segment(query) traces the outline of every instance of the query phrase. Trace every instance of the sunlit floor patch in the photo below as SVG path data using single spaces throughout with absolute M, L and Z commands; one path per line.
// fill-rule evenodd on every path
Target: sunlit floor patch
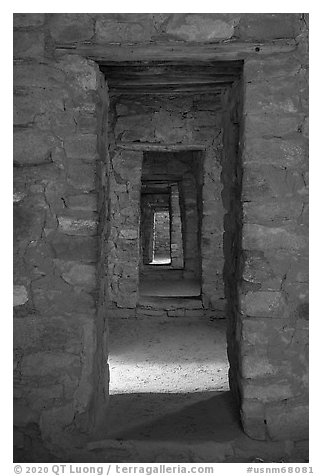
M 186 393 L 210 391 L 225 391 L 229 390 L 228 381 L 228 364 L 226 350 L 225 322 L 221 320 L 210 322 L 206 321 L 196 322 L 155 322 L 153 318 L 141 320 L 121 320 L 111 325 L 110 336 L 110 354 L 109 358 L 110 372 L 110 394 L 135 393 Z

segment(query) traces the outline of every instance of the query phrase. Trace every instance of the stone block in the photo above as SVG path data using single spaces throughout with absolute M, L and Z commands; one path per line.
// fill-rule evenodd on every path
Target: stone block
M 255 250 L 266 251 L 282 249 L 281 250 L 297 251 L 305 249 L 308 245 L 308 239 L 305 235 L 292 232 L 280 227 L 278 228 L 265 226 L 254 224 L 245 224 L 243 227 L 243 249 L 248 250 Z
M 271 165 L 266 165 L 257 163 L 249 163 L 244 165 L 242 200 L 248 203 L 244 204 L 245 212 L 256 214 L 257 206 L 262 208 L 265 220 L 268 220 L 270 216 L 276 216 L 276 218 L 298 218 L 302 209 L 302 203 L 306 196 L 306 183 L 300 170 L 281 168 Z M 265 211 L 265 202 L 267 208 Z
M 151 317 L 165 317 L 167 316 L 167 312 L 166 311 L 150 309 L 146 308 L 139 308 L 137 309 L 136 310 L 136 316 L 141 317 L 146 317 L 144 316 Z
M 13 111 L 14 125 L 21 125 L 30 123 L 34 123 L 36 118 L 43 114 L 51 115 L 57 111 L 64 112 L 64 94 L 60 88 L 52 87 L 49 89 L 42 89 L 38 88 L 28 89 L 20 89 L 14 92 L 13 103 Z
M 121 308 L 126 308 L 130 309 L 132 308 L 136 308 L 138 297 L 137 293 L 135 290 L 135 285 L 127 282 L 124 282 L 119 284 L 119 290 L 117 294 L 114 298 L 115 302 L 116 302 L 118 307 Z
M 242 388 L 243 394 L 243 398 L 248 399 L 255 399 L 264 402 L 280 401 L 294 397 L 294 392 L 290 384 L 282 381 L 274 383 L 269 380 L 263 382 L 256 380 L 252 380 L 250 381 L 245 381 Z
M 261 91 L 265 91 L 267 95 L 267 91 L 266 87 L 270 87 L 264 82 L 273 80 L 274 85 L 276 79 L 281 79 L 284 84 L 288 80 L 292 83 L 301 69 L 301 65 L 296 54 L 285 53 L 287 54 L 275 54 L 263 57 L 257 57 L 251 56 L 244 60 L 244 76 L 247 83 L 246 88 L 246 92 L 252 92 L 246 100 L 251 99 L 251 94 L 254 94 L 255 98 L 259 100 L 260 103 L 263 99 L 266 103 L 265 96 Z M 257 94 L 261 94 L 261 98 L 257 95 Z M 294 98 L 288 98 L 292 100 Z
M 288 317 L 286 312 L 287 308 L 285 300 L 281 292 L 275 291 L 261 291 L 253 292 L 251 291 L 241 297 L 241 310 L 242 314 L 249 316 L 256 317 L 264 317 L 277 318 Z
M 97 195 L 93 193 L 85 193 L 87 194 L 75 195 L 74 195 L 67 197 L 67 204 L 68 208 L 75 210 L 96 211 L 97 211 Z
M 290 263 L 290 267 L 287 273 L 286 280 L 291 282 L 308 283 L 309 281 L 309 257 L 301 255 L 294 257 Z
M 243 256 L 243 261 L 242 278 L 246 281 L 253 283 L 261 284 L 264 281 L 271 279 L 274 275 L 271 268 L 269 261 L 263 254 L 257 254 L 246 251 L 244 251 Z
M 118 308 L 114 309 L 109 309 L 108 312 L 108 318 L 112 320 L 113 319 L 126 319 L 135 317 L 136 311 L 137 310 L 132 308 L 128 309 L 124 308 L 121 309 Z
M 64 73 L 55 67 L 45 63 L 27 63 L 15 62 L 13 69 L 13 84 L 14 88 L 44 88 L 48 93 L 51 87 L 62 87 L 61 94 L 64 89 L 65 79 Z
M 13 142 L 13 149 L 14 163 L 18 165 L 37 165 L 51 162 L 51 152 L 57 141 L 52 135 L 51 133 L 46 132 L 33 128 L 14 131 Z
M 274 347 L 276 352 L 279 354 L 278 348 L 279 350 L 284 351 L 286 346 L 290 344 L 292 340 L 294 332 L 294 327 L 290 326 L 283 318 L 281 319 L 276 318 L 272 320 L 264 318 L 244 318 L 242 322 L 242 335 L 241 333 L 242 342 L 247 346 L 251 345 L 258 349 L 262 349 Z
M 125 228 L 120 230 L 120 237 L 121 239 L 132 240 L 137 240 L 138 238 L 138 229 Z
M 23 285 L 14 285 L 13 290 L 13 306 L 20 306 L 25 304 L 28 300 L 29 299 L 27 290 L 25 286 Z
M 242 40 L 269 40 L 285 38 L 294 38 L 297 36 L 299 27 L 299 14 L 293 13 L 244 13 L 240 15 L 240 19 L 238 31 L 238 37 Z
M 13 16 L 13 24 L 14 28 L 15 28 L 38 27 L 44 24 L 45 17 L 45 13 L 14 13 Z
M 248 379 L 252 379 L 262 377 L 267 377 L 276 374 L 277 368 L 272 365 L 268 358 L 264 355 L 259 355 L 254 348 L 250 350 L 248 350 L 248 354 L 243 355 L 241 363 L 241 373 L 243 378 Z
M 59 62 L 57 66 L 59 68 L 66 74 L 70 83 L 71 92 L 77 93 L 81 93 L 83 99 L 87 98 L 86 93 L 92 91 L 97 90 L 98 86 L 98 66 L 94 62 L 75 55 L 65 55 Z M 90 108 L 93 108 L 93 104 L 91 104 Z
M 97 158 L 97 134 L 78 134 L 73 136 L 65 138 L 64 143 L 64 147 L 67 157 L 73 159 L 83 159 L 89 161 L 95 161 Z
M 55 385 L 50 385 L 43 387 L 34 388 L 29 391 L 28 396 L 30 400 L 30 408 L 38 412 L 40 412 L 45 408 L 52 406 L 58 402 L 58 400 L 62 401 L 64 397 L 63 394 L 63 385 L 59 384 Z
M 126 116 L 118 118 L 114 129 L 116 140 L 121 140 L 119 141 L 126 142 L 140 141 L 142 142 L 155 141 L 154 134 L 154 129 L 152 121 L 151 116 L 147 115 L 139 115 L 137 116 Z
M 96 21 L 95 30 L 95 40 L 99 43 L 134 43 L 151 41 L 152 35 L 155 32 L 152 20 L 148 18 L 143 19 L 139 21 L 132 22 L 130 17 L 125 21 L 121 21 L 116 17 L 109 16 L 108 18 L 100 18 Z
M 31 423 L 38 423 L 39 419 L 39 413 L 27 406 L 25 406 L 14 403 L 13 410 L 13 424 L 18 427 L 23 427 Z
M 87 320 L 82 327 L 82 339 L 83 345 L 82 352 L 83 358 L 81 375 L 79 384 L 74 395 L 74 399 L 75 403 L 74 408 L 79 413 L 84 412 L 88 407 L 93 396 L 93 376 L 94 356 L 96 348 L 96 332 L 94 320 Z
M 90 40 L 94 34 L 94 20 L 91 15 L 83 13 L 53 13 L 48 15 L 48 24 L 50 33 L 53 39 L 58 43 L 66 43 Z
M 13 323 L 13 345 L 15 349 L 21 348 L 25 351 L 29 348 L 35 348 L 39 347 L 39 339 L 41 332 L 41 326 L 37 319 L 30 318 L 27 316 L 23 318 L 14 318 Z
M 93 318 L 82 314 L 80 310 L 74 315 L 52 315 L 47 317 L 44 315 L 41 316 L 33 314 L 28 315 L 22 318 L 15 318 L 13 323 L 14 333 L 14 347 L 18 349 L 21 348 L 26 352 L 38 352 L 44 350 L 54 352 L 60 352 L 62 351 L 75 354 L 81 354 L 83 344 L 82 325 L 86 323 Z
M 26 250 L 25 255 L 25 259 L 26 265 L 31 276 L 37 276 L 48 275 L 52 274 L 53 270 L 52 251 L 48 244 L 43 241 L 41 242 L 31 242 Z
M 43 439 L 45 440 L 49 439 L 50 440 L 56 439 L 56 445 L 61 439 L 61 432 L 67 425 L 71 424 L 74 418 L 75 412 L 74 408 L 72 403 L 68 403 L 67 405 L 46 410 L 43 411 L 40 418 L 40 427 Z
M 79 384 L 80 378 L 80 371 L 77 375 L 65 373 L 62 373 L 60 379 L 59 377 L 59 382 L 63 385 L 65 401 L 73 399 L 74 397 L 75 392 Z M 57 404 L 59 404 L 58 401 Z
M 273 441 L 290 440 L 296 441 L 309 439 L 309 410 L 307 404 L 303 403 L 292 402 L 292 400 L 285 400 L 287 401 L 271 404 L 267 407 L 266 412 L 267 428 L 269 436 Z
M 298 167 L 306 164 L 308 157 L 308 143 L 301 133 L 293 133 L 283 138 L 275 137 L 266 139 L 254 137 L 247 137 L 244 146 L 244 164 L 256 163 L 265 165 L 269 164 L 281 167 Z
M 258 201 L 244 202 L 243 205 L 243 210 L 244 222 L 267 224 L 282 225 L 290 219 L 297 220 L 300 213 L 303 208 L 303 202 L 298 196 L 294 195 L 292 197 L 284 195 L 283 200 L 274 197 L 267 201 L 268 197 L 262 197 Z M 249 197 L 248 190 L 244 190 L 244 198 Z M 287 190 L 285 190 L 286 194 Z
M 43 231 L 44 222 L 45 216 L 45 211 L 40 209 L 29 207 L 30 203 L 26 203 L 26 200 L 14 206 L 13 220 L 14 238 L 14 243 L 18 246 L 24 241 L 40 240 Z
M 32 377 L 44 377 L 49 376 L 56 378 L 60 376 L 62 372 L 73 373 L 80 374 L 80 357 L 72 354 L 61 352 L 57 353 L 51 352 L 39 352 L 34 354 L 30 354 L 24 357 L 21 366 L 21 372 L 23 376 Z
M 86 262 L 96 262 L 98 258 L 98 241 L 96 237 L 88 236 L 73 236 L 60 233 L 57 233 L 51 237 L 51 244 L 54 250 L 56 258 L 64 260 L 68 260 Z M 64 227 L 68 230 L 68 223 L 65 222 Z M 74 227 L 69 228 L 69 233 Z
M 93 114 L 84 113 L 80 113 L 76 118 L 78 132 L 82 134 L 93 134 L 97 133 L 98 127 L 98 121 L 95 115 Z
M 13 37 L 13 55 L 14 59 L 27 58 L 39 58 L 43 57 L 44 53 L 45 44 L 44 33 L 37 31 L 15 31 Z
M 261 113 L 248 113 L 245 115 L 244 130 L 246 137 L 273 137 L 271 136 L 280 137 L 298 131 L 305 115 L 301 114 L 279 114 L 275 112 L 263 112 Z
M 59 216 L 58 219 L 59 226 L 58 231 L 59 231 L 68 235 L 72 235 L 89 236 L 97 234 L 97 220 L 91 219 L 74 218 L 67 216 Z
M 61 140 L 57 141 L 57 145 L 60 149 L 63 144 L 63 141 L 65 137 L 75 133 L 76 131 L 76 125 L 74 119 L 73 111 L 67 109 L 63 111 L 59 110 L 49 110 L 45 102 L 43 114 L 35 115 L 34 122 L 35 126 L 44 131 L 50 130 L 56 136 Z
M 257 400 L 253 399 L 245 399 L 242 404 L 241 411 L 241 419 L 243 428 L 246 434 L 251 438 L 257 440 L 266 440 L 266 433 L 265 414 L 264 412 L 265 408 L 263 404 Z
M 239 18 L 239 14 L 184 14 L 173 14 L 167 23 L 166 32 L 170 36 L 180 40 L 191 42 L 210 42 L 227 40 L 233 37 L 235 32 L 235 27 L 238 23 Z
M 96 187 L 96 167 L 94 163 L 85 163 L 81 161 L 74 159 L 69 159 L 68 163 L 68 167 L 67 178 L 69 184 L 76 189 L 88 193 L 94 191 Z
M 306 117 L 305 118 L 302 125 L 302 133 L 304 137 L 309 138 L 309 119 L 310 118 Z
M 185 315 L 185 310 L 183 309 L 178 309 L 176 310 L 169 310 L 167 311 L 167 315 L 170 317 L 184 317 Z
M 76 263 L 75 261 L 67 261 L 59 260 L 55 259 L 54 261 L 56 266 L 59 270 L 62 277 L 66 282 L 74 286 L 91 290 L 95 289 L 96 285 L 96 266 L 87 264 Z
M 83 290 L 80 293 L 79 289 L 69 286 L 69 289 L 58 289 L 34 288 L 33 297 L 34 306 L 37 311 L 46 315 L 70 315 L 74 313 L 85 312 L 90 313 L 95 311 L 95 303 L 93 297 Z
M 13 446 L 14 448 L 23 449 L 25 446 L 24 436 L 23 432 L 17 431 L 15 427 L 13 430 Z
M 141 172 L 143 156 L 142 152 L 132 151 L 118 151 L 112 159 L 114 172 L 116 181 L 122 184 L 126 181 L 131 182 L 132 188 L 136 185 L 139 186 L 141 179 Z M 124 194 L 118 193 L 119 198 L 120 197 L 124 196 L 124 207 L 127 204 L 128 194 Z
M 20 191 L 15 191 L 13 194 L 13 203 L 18 203 L 23 200 L 26 196 L 26 194 L 24 192 Z
M 276 128 L 282 119 L 283 121 L 283 114 L 291 116 L 288 119 L 290 122 L 293 115 L 302 112 L 299 90 L 299 85 L 296 77 L 291 77 L 285 71 L 285 76 L 274 77 L 267 79 L 269 76 L 268 68 L 266 66 L 267 75 L 264 77 L 260 77 L 258 81 L 249 75 L 253 73 L 261 74 L 256 71 L 256 62 L 254 67 L 250 68 L 248 74 L 252 82 L 246 83 L 244 109 L 247 114 L 278 114 L 280 119 L 277 123 Z M 294 76 L 298 71 L 299 66 L 298 62 L 294 62 Z M 281 133 L 276 135 L 284 135 Z

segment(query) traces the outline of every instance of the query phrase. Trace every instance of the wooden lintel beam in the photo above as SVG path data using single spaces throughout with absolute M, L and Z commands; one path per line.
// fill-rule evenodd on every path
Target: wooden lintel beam
M 163 80 L 157 79 L 149 81 L 125 81 L 121 79 L 119 80 L 109 81 L 109 78 L 107 76 L 107 82 L 110 88 L 123 89 L 147 89 L 151 88 L 166 89 L 180 89 L 186 87 L 186 88 L 207 87 L 220 86 L 229 84 L 235 81 L 236 77 L 233 76 L 209 80 L 192 80 L 187 77 L 182 79 L 182 81 L 174 80 L 163 78 Z
M 111 96 L 115 96 L 124 95 L 122 96 L 151 95 L 156 96 L 160 95 L 165 96 L 165 95 L 172 96 L 177 95 L 192 94 L 196 95 L 203 94 L 220 95 L 229 85 L 225 84 L 220 87 L 219 85 L 210 87 L 202 87 L 201 85 L 189 88 L 182 86 L 176 89 L 168 88 L 152 88 L 148 89 L 140 88 L 116 88 L 110 87 L 109 92 Z
M 103 64 L 110 61 L 116 62 L 144 62 L 173 61 L 177 62 L 198 61 L 213 61 L 242 60 L 250 56 L 260 56 L 270 54 L 283 53 L 290 52 L 296 49 L 297 45 L 296 40 L 276 40 L 269 43 L 232 41 L 228 42 L 203 44 L 178 42 L 141 44 L 97 44 L 91 43 L 57 44 L 55 48 L 56 55 L 75 54 L 91 59 L 99 63 Z
M 189 151 L 187 150 L 196 151 L 201 151 L 206 149 L 206 146 L 203 144 L 165 144 L 142 142 L 138 143 L 129 143 L 131 142 L 125 143 L 117 142 L 116 145 L 119 148 L 129 150 L 153 151 L 170 151 L 174 152 L 179 151 Z

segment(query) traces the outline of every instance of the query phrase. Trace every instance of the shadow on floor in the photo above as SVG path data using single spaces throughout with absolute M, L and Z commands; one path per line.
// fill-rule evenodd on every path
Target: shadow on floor
M 230 392 L 198 392 L 200 393 L 178 394 L 146 393 L 126 394 L 119 394 L 110 396 L 108 416 L 99 432 L 101 438 L 125 440 L 188 441 L 203 441 L 207 440 L 218 441 L 227 441 L 239 437 L 242 433 L 237 412 L 234 406 Z

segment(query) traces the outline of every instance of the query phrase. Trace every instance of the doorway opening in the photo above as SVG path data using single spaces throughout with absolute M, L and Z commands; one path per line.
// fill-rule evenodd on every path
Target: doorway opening
M 139 290 L 140 296 L 159 297 L 191 297 L 200 298 L 201 290 L 201 258 L 202 184 L 202 154 L 187 150 L 179 152 L 145 152 L 143 156 L 141 187 L 141 211 L 140 248 L 141 252 L 139 282 Z
M 161 211 L 155 211 L 153 214 L 153 254 L 152 261 L 148 264 L 157 265 L 171 264 L 170 234 L 170 213 L 168 209 Z
M 109 259 L 110 281 L 113 287 L 109 316 L 110 409 L 102 431 L 103 438 L 193 440 L 222 438 L 222 430 L 230 437 L 239 427 L 233 407 L 228 376 L 226 298 L 234 298 L 234 275 L 238 262 L 234 233 L 238 233 L 240 211 L 237 202 L 237 173 L 241 62 L 225 62 L 215 65 L 194 65 L 193 69 L 180 65 L 153 65 L 151 72 L 148 65 L 119 66 L 107 65 L 105 70 L 111 96 L 109 122 L 111 173 L 110 181 L 113 207 L 111 218 L 111 243 Z M 234 325 L 232 321 L 228 326 L 228 339 L 232 339 Z M 229 80 L 224 82 L 225 68 L 229 68 Z M 236 364 L 231 353 L 231 366 Z

